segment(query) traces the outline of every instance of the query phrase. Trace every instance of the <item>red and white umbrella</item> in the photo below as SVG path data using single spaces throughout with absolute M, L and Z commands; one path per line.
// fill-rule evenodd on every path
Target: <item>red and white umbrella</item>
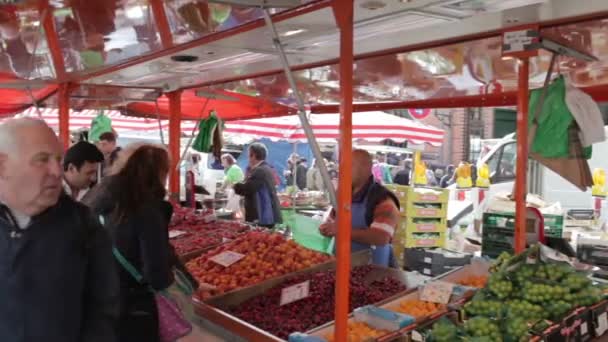
M 112 127 L 118 132 L 153 132 L 159 130 L 158 119 L 134 117 L 122 115 L 120 111 L 112 110 L 104 110 L 104 114 L 112 120 Z M 92 120 L 99 114 L 99 110 L 90 110 L 76 111 L 70 110 L 69 131 L 76 131 L 85 128 L 87 129 L 91 127 Z M 58 109 L 54 108 L 40 108 L 40 118 L 44 120 L 51 127 L 57 129 L 59 125 Z M 38 117 L 38 113 L 36 109 L 32 107 L 20 114 L 25 116 Z M 194 125 L 194 121 L 182 121 L 182 130 L 191 130 Z M 168 120 L 161 120 L 161 126 L 163 130 L 168 130 L 169 124 Z
M 388 139 L 400 143 L 407 141 L 415 145 L 426 144 L 439 147 L 443 142 L 444 134 L 443 130 L 411 120 L 382 112 L 353 112 L 352 136 L 355 141 L 359 140 L 373 142 L 380 142 Z M 226 123 L 225 133 L 229 136 L 233 135 L 242 139 L 244 134 L 255 138 L 269 138 L 273 140 L 306 141 L 306 136 L 300 125 L 299 116 L 293 115 L 282 117 L 231 121 Z M 311 114 L 309 118 L 315 137 L 321 141 L 336 141 L 340 138 L 339 122 L 340 114 Z
M 426 144 L 434 146 L 441 146 L 445 133 L 440 129 L 411 120 L 382 112 L 355 112 L 353 116 L 353 140 L 357 141 L 380 142 L 388 139 L 400 143 L 407 141 L 415 145 Z M 285 140 L 293 142 L 306 142 L 306 136 L 300 125 L 299 117 L 295 115 L 280 117 L 230 121 L 225 123 L 225 133 L 228 139 L 233 138 L 237 140 L 267 138 L 274 140 Z M 159 127 L 157 119 L 133 117 L 121 115 L 119 111 L 109 110 L 104 112 L 112 121 L 112 127 L 118 132 L 153 132 L 158 131 Z M 336 142 L 340 137 L 339 124 L 339 114 L 311 114 L 309 118 L 316 138 L 323 142 Z M 92 120 L 99 114 L 98 110 L 85 110 L 80 112 L 74 111 L 70 112 L 69 130 L 73 131 L 85 128 L 90 128 Z M 52 128 L 57 128 L 59 123 L 57 109 L 43 108 L 40 115 Z M 183 132 L 190 133 L 196 123 L 192 121 L 182 121 L 181 126 Z M 22 114 L 29 116 L 38 116 L 36 108 L 30 108 Z M 163 130 L 168 130 L 168 120 L 161 120 L 161 126 Z

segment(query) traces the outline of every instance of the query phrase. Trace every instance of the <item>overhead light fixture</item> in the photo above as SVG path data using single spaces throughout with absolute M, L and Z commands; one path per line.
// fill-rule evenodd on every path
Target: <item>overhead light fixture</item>
M 358 6 L 364 9 L 371 10 L 375 10 L 380 9 L 386 7 L 386 3 L 382 1 L 374 0 L 370 0 L 362 3 Z
M 292 36 L 295 35 L 302 33 L 306 31 L 305 29 L 292 29 L 294 30 L 289 30 L 281 34 L 281 36 L 286 37 Z

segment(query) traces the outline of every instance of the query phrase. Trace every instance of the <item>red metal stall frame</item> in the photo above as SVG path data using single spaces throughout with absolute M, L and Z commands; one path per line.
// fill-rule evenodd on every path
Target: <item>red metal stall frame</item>
M 349 292 L 351 260 L 351 232 L 352 166 L 352 126 L 353 92 L 354 39 L 354 0 L 334 0 L 333 5 L 333 10 L 340 33 L 340 66 L 339 70 L 340 94 L 340 129 L 339 154 L 339 168 L 340 172 L 337 199 L 337 222 L 338 226 L 336 248 L 336 255 L 337 261 L 335 295 L 336 299 L 335 312 L 335 342 L 346 342 L 348 338 Z
M 518 73 L 517 119 L 516 142 L 517 153 L 516 162 L 515 199 L 516 207 L 514 241 L 514 249 L 516 253 L 524 252 L 526 245 L 526 208 L 527 176 L 528 150 L 528 112 L 529 78 L 529 57 L 523 57 L 519 60 Z
M 169 184 L 170 198 L 179 204 L 180 198 L 180 174 L 179 170 L 180 152 L 181 122 L 181 90 L 177 90 L 166 94 L 169 101 L 169 152 L 172 160 L 169 176 Z M 150 0 L 150 4 L 154 17 L 161 39 L 163 50 L 169 49 L 173 47 L 173 38 L 169 24 L 166 15 L 164 4 L 162 0 Z
M 66 82 L 66 71 L 63 57 L 54 21 L 53 7 L 50 5 L 49 0 L 41 0 L 38 9 L 41 17 L 40 20 L 45 33 L 47 42 L 50 52 L 51 58 L 57 79 L 61 83 L 59 87 L 58 96 L 59 122 L 59 137 L 65 149 L 69 147 L 70 143 L 69 122 L 69 118 L 70 100 L 69 96 L 70 92 L 70 84 Z
M 166 94 L 169 101 L 170 116 L 169 119 L 169 151 L 171 158 L 171 165 L 172 165 L 169 176 L 169 190 L 173 201 L 179 202 L 180 178 L 179 172 L 180 148 L 181 126 L 181 98 L 182 90 L 171 92 Z

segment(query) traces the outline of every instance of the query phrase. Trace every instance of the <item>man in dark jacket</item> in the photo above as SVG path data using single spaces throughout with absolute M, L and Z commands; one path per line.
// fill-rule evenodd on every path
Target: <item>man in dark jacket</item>
M 110 238 L 89 210 L 62 193 L 62 147 L 52 130 L 42 121 L 29 118 L 9 120 L 0 126 L 0 252 L 0 341 L 15 342 L 115 342 L 114 321 L 118 312 L 118 281 L 112 255 Z
M 267 154 L 267 149 L 262 143 L 254 143 L 249 146 L 249 172 L 244 182 L 235 184 L 234 189 L 237 194 L 244 196 L 245 202 L 245 220 L 266 227 L 272 227 L 276 224 L 282 222 L 280 208 L 275 186 L 274 176 L 270 165 L 265 161 Z

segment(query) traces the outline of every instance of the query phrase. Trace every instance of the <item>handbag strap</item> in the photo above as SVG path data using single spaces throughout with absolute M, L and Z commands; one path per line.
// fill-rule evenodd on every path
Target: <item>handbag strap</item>
M 120 252 L 116 247 L 113 247 L 112 251 L 114 256 L 125 270 L 139 283 L 143 283 L 143 277 L 136 269 Z
M 138 283 L 143 284 L 143 277 L 131 263 L 122 255 L 115 245 L 112 249 L 113 255 L 121 265 Z M 104 216 L 100 214 L 99 217 L 99 222 L 105 227 L 105 220 Z

